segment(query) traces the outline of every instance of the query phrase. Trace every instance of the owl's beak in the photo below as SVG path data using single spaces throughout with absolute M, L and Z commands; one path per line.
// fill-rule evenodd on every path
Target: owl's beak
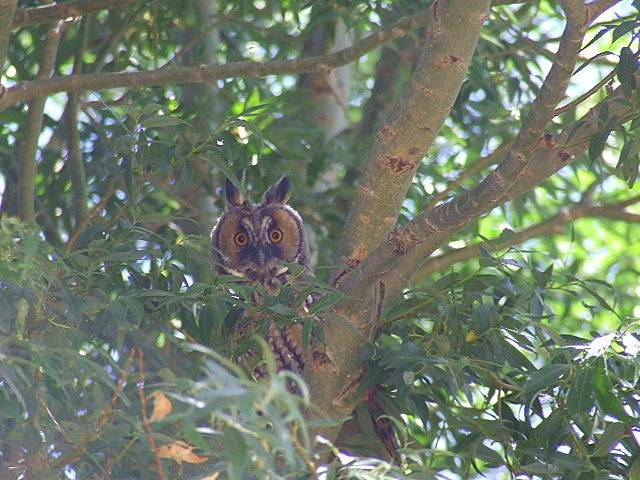
M 253 262 L 259 267 L 262 267 L 266 265 L 267 261 L 267 256 L 265 251 L 261 248 L 255 248 L 251 253 L 250 257 Z
M 260 266 L 264 266 L 267 262 L 267 258 L 264 250 L 262 249 L 261 249 L 257 251 L 256 259 L 256 263 Z

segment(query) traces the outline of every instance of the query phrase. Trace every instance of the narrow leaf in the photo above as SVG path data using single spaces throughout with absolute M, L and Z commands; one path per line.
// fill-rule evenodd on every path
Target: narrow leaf
M 244 471 L 248 462 L 248 448 L 244 437 L 234 428 L 229 428 L 229 427 L 224 430 L 224 441 L 230 463 L 228 471 L 230 479 L 241 479 Z
M 601 409 L 604 415 L 609 415 L 620 420 L 626 420 L 627 416 L 624 410 L 621 402 L 614 392 L 613 386 L 608 374 L 604 357 L 600 357 L 595 361 L 593 379 L 596 398 Z
M 309 310 L 309 314 L 316 314 L 319 312 L 332 306 L 341 300 L 345 295 L 341 292 L 335 292 L 326 295 L 315 301 L 311 306 Z
M 569 392 L 567 406 L 570 414 L 575 417 L 586 413 L 593 407 L 594 401 L 594 393 L 593 374 L 589 364 L 584 363 L 579 365 L 574 379 Z
M 550 364 L 532 373 L 522 388 L 521 395 L 525 396 L 538 393 L 556 385 L 561 377 L 569 370 L 570 365 L 566 364 Z
M 141 120 L 140 125 L 145 128 L 156 128 L 189 124 L 181 119 L 176 117 L 165 115 L 154 115 Z
M 608 455 L 615 445 L 617 445 L 624 436 L 626 428 L 623 423 L 615 422 L 608 425 L 602 435 L 601 435 L 591 456 L 595 457 Z

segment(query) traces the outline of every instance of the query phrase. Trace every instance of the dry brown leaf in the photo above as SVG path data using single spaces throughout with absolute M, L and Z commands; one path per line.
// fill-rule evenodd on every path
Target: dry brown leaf
M 164 419 L 166 417 L 171 413 L 173 407 L 171 401 L 165 394 L 160 391 L 155 391 L 146 398 L 155 400 L 154 401 L 153 411 L 151 417 L 149 418 L 149 422 L 152 422 Z
M 203 457 L 196 455 L 193 451 L 196 447 L 190 445 L 183 441 L 178 440 L 171 443 L 160 446 L 157 451 L 158 458 L 168 458 L 173 460 L 180 464 L 184 462 L 187 463 L 202 463 L 208 460 L 208 457 Z

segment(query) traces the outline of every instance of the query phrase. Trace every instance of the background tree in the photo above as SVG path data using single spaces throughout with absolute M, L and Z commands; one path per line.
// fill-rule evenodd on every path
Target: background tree
M 329 478 L 638 478 L 640 474 L 638 416 L 638 196 L 633 193 L 640 161 L 637 134 L 638 5 L 610 0 L 517 2 L 480 0 L 345 2 L 74 0 L 39 5 L 35 2 L 0 1 L 1 114 L 0 333 L 0 469 L 2 478 L 302 478 L 324 471 Z M 298 281 L 257 305 L 246 304 L 251 288 L 211 274 L 207 233 L 223 207 L 223 179 L 241 174 L 246 191 L 255 199 L 285 172 L 294 181 L 293 201 L 309 228 L 317 278 Z M 248 344 L 230 340 L 234 324 L 248 307 L 274 322 L 301 321 L 325 342 L 328 360 L 308 370 L 303 396 L 287 393 L 285 373 L 255 383 L 232 361 Z M 388 462 L 371 415 L 394 425 L 401 457 Z M 313 291 L 323 294 L 304 319 L 294 307 Z

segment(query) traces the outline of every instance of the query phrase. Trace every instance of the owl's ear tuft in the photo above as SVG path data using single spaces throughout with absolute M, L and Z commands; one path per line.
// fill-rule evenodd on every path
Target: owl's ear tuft
M 291 180 L 286 176 L 284 176 L 266 192 L 264 196 L 264 203 L 269 204 L 286 204 L 289 199 L 291 195 Z
M 225 185 L 226 199 L 227 197 L 228 207 L 238 206 L 243 205 L 246 201 L 245 197 L 235 185 L 227 178 Z

